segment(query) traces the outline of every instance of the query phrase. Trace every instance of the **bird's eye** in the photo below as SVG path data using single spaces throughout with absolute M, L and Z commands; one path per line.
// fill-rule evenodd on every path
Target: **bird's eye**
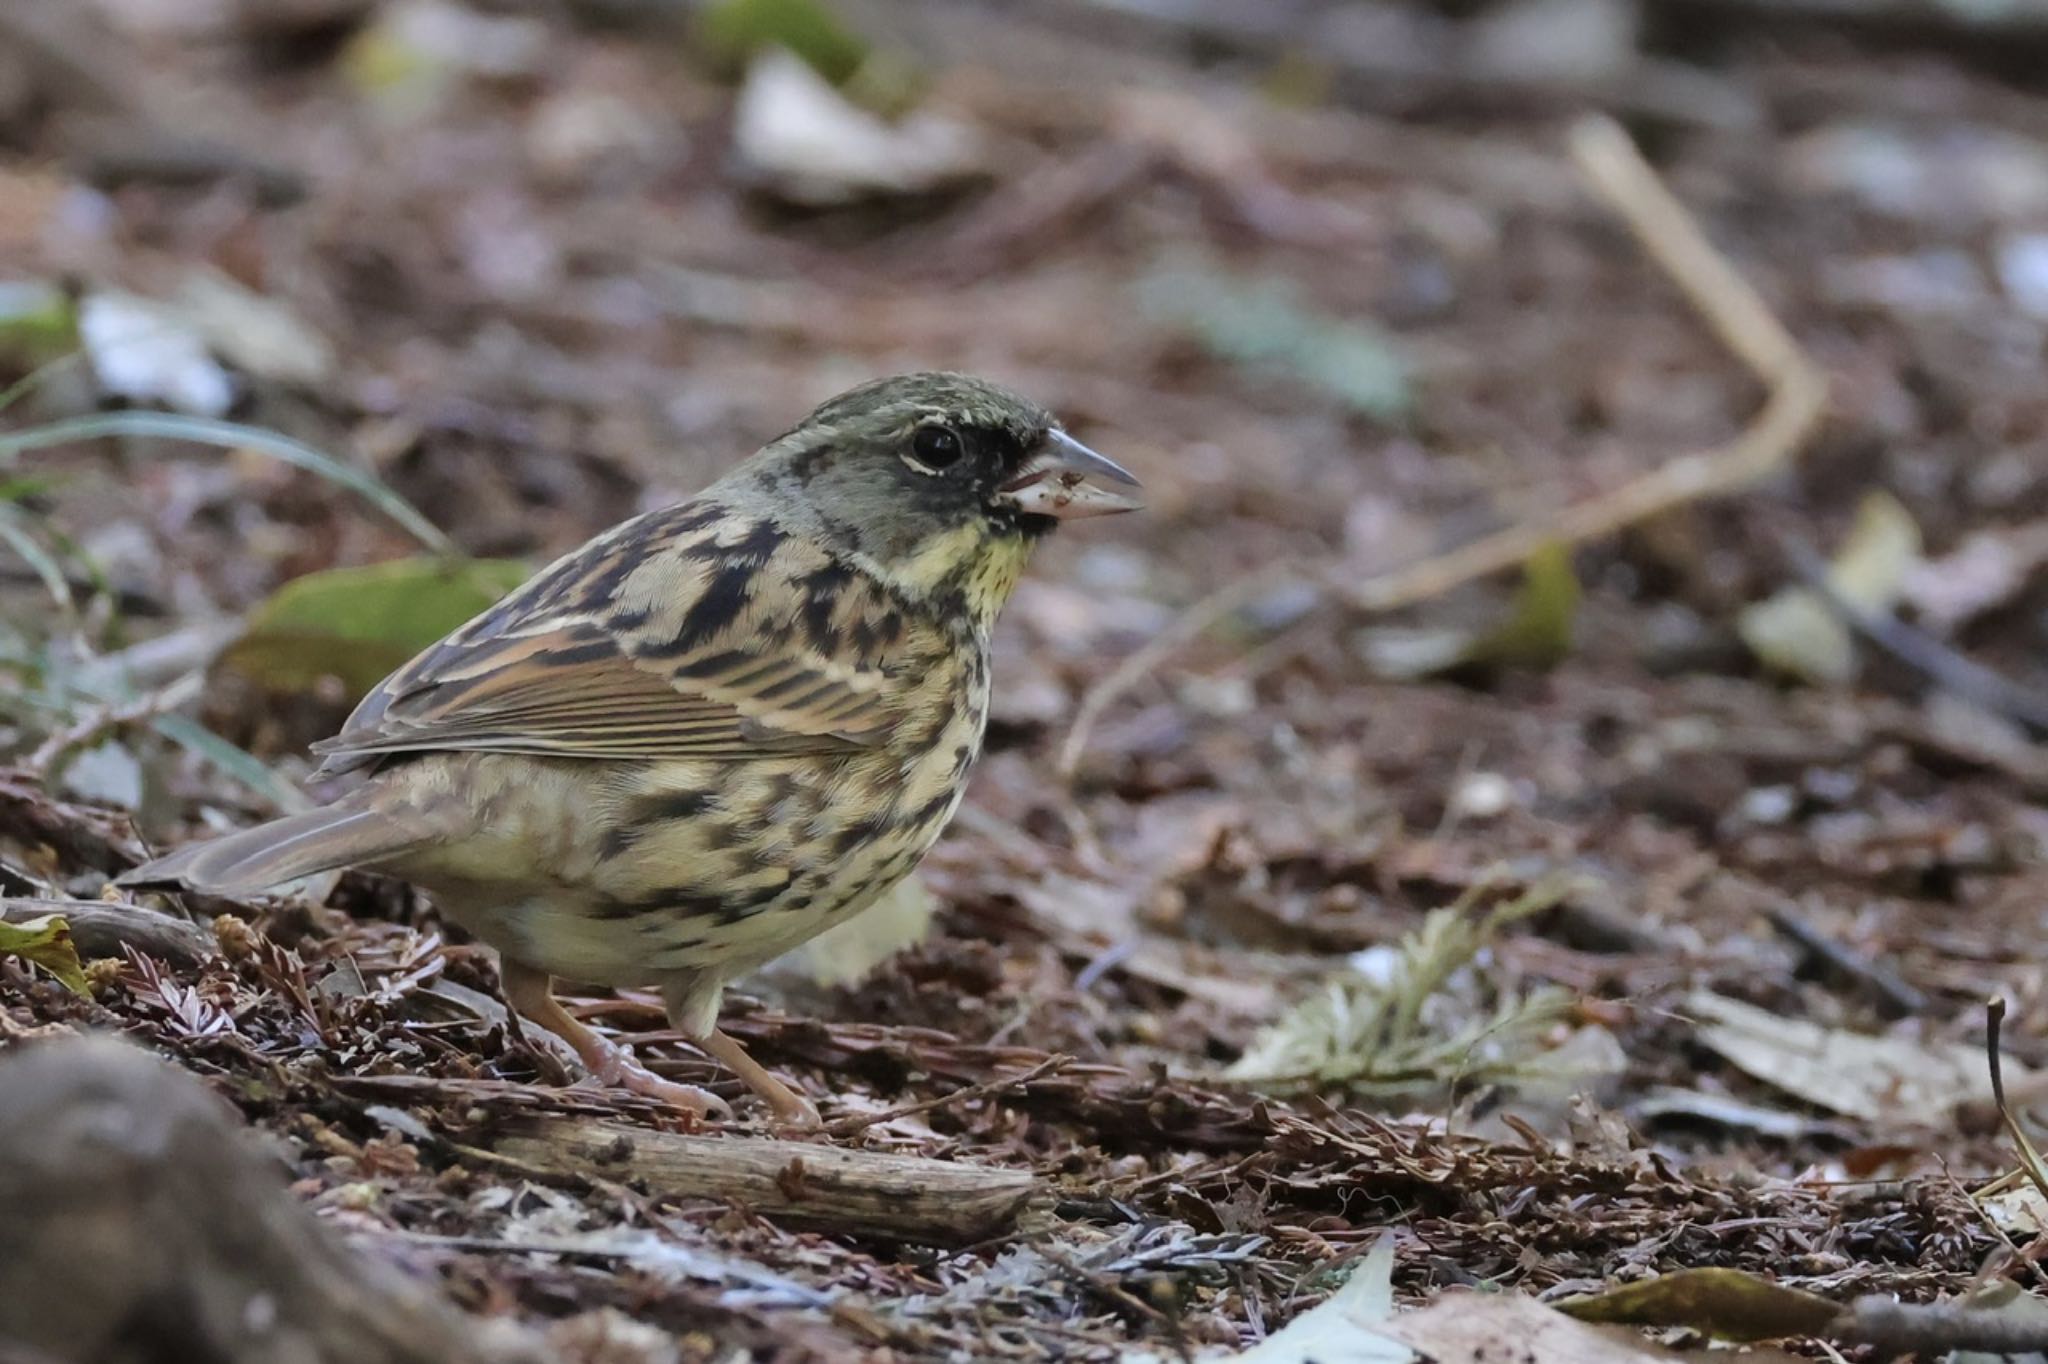
M 931 425 L 918 428 L 912 439 L 912 456 L 918 464 L 931 471 L 942 470 L 958 462 L 964 453 L 964 447 L 960 437 L 955 431 L 945 426 Z

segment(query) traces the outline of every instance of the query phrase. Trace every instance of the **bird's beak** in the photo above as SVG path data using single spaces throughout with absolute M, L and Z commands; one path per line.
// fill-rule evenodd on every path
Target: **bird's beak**
M 1139 510 L 1144 503 L 1113 485 L 1136 490 L 1140 482 L 1126 470 L 1057 429 L 1050 431 L 1016 476 L 1001 487 L 1004 498 L 1025 513 L 1063 519 L 1076 519 Z

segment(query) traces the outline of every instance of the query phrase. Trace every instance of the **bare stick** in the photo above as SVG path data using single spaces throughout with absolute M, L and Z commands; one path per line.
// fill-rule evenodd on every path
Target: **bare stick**
M 1023 1087 L 1036 1080 L 1057 1072 L 1074 1062 L 1074 1057 L 1055 1053 L 1027 1070 L 1013 1075 L 1000 1076 L 935 1097 L 874 1114 L 857 1115 L 828 1124 L 825 1131 L 835 1139 L 855 1135 L 870 1127 L 899 1118 L 973 1101 Z
M 0 897 L 0 920 L 19 922 L 51 914 L 61 915 L 69 925 L 74 943 L 84 958 L 121 956 L 124 946 L 164 961 L 190 965 L 216 953 L 215 934 L 198 924 L 136 905 L 115 902 L 59 899 Z
M 1769 399 L 1751 426 L 1722 447 L 1675 457 L 1644 476 L 1550 516 L 1505 529 L 1444 555 L 1349 586 L 1344 595 L 1361 610 L 1384 611 L 1430 598 L 1473 579 L 1516 566 L 1549 542 L 1573 545 L 1604 536 L 1698 500 L 1739 491 L 1781 469 L 1812 434 L 1827 406 L 1827 381 L 1753 289 L 1717 250 L 1612 119 L 1595 115 L 1575 124 L 1569 141 L 1573 158 L 1591 187 L 1617 213 L 1727 347 L 1770 389 Z
M 1612 119 L 1594 115 L 1575 125 L 1569 141 L 1573 158 L 1592 189 L 1616 212 L 1729 349 L 1771 390 L 1753 424 L 1725 446 L 1675 457 L 1644 476 L 1552 515 L 1519 523 L 1444 554 L 1360 581 L 1328 583 L 1339 597 L 1360 611 L 1383 612 L 1428 600 L 1475 579 L 1518 566 L 1547 544 L 1574 545 L 1602 537 L 1695 501 L 1739 491 L 1781 469 L 1811 435 L 1827 407 L 1827 380 L 1746 281 L 1717 250 Z M 1102 713 L 1182 647 L 1278 578 L 1275 569 L 1221 588 L 1191 605 L 1155 639 L 1125 660 L 1085 693 L 1058 757 L 1058 771 L 1070 778 Z
M 1285 571 L 1275 566 L 1220 587 L 1182 610 L 1158 635 L 1120 662 L 1111 672 L 1090 687 L 1079 702 L 1073 722 L 1057 756 L 1056 769 L 1063 778 L 1073 777 L 1093 730 L 1108 707 L 1152 673 L 1188 643 L 1285 577 Z
M 642 1183 L 657 1196 L 729 1200 L 776 1221 L 840 1233 L 942 1245 L 971 1245 L 1007 1231 L 1044 1188 L 1033 1173 L 888 1153 L 852 1150 L 801 1142 L 731 1136 L 692 1136 L 588 1119 L 547 1117 L 512 1119 L 490 1143 L 491 1149 L 536 1170 Z
M 103 704 L 91 708 L 80 720 L 50 735 L 22 764 L 28 773 L 46 781 L 59 769 L 60 764 L 78 750 L 97 744 L 117 731 L 177 710 L 200 695 L 205 681 L 204 670 L 195 670 L 135 699 L 116 704 Z

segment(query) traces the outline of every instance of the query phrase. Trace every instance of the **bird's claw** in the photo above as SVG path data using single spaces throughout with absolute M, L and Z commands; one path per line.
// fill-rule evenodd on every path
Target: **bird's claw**
M 610 1045 L 590 1070 L 601 1083 L 658 1100 L 700 1119 L 709 1118 L 724 1121 L 732 1117 L 731 1109 L 724 1100 L 704 1089 L 664 1079 L 648 1069 L 621 1046 Z

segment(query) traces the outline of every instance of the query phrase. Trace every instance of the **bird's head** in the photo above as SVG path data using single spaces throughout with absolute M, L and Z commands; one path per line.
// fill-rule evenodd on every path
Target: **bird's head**
M 1064 520 L 1136 510 L 1135 477 L 1067 435 L 1047 409 L 987 381 L 959 374 L 917 373 L 870 382 L 831 399 L 763 451 L 750 467 L 780 503 L 777 519 L 820 535 L 858 557 L 870 571 L 915 597 L 959 592 L 977 617 L 991 617 L 1012 589 L 1033 544 Z

